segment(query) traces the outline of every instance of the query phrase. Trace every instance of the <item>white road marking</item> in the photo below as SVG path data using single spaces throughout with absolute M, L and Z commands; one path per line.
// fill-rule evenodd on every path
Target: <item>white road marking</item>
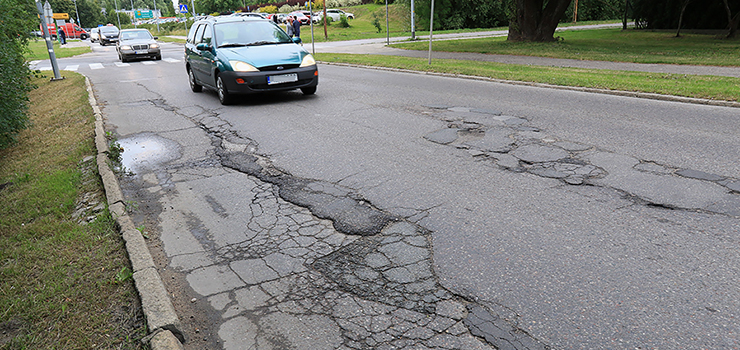
M 141 63 L 145 65 L 155 65 L 158 63 L 151 61 L 142 61 Z
M 96 70 L 97 69 L 102 69 L 105 67 L 100 63 L 93 63 L 89 64 L 90 69 Z
M 127 67 L 131 65 L 128 63 L 119 62 L 115 62 L 115 65 L 118 67 Z
M 181 62 L 181 60 L 172 58 L 164 58 L 163 60 L 170 63 L 176 63 Z
M 79 65 L 68 65 L 68 66 L 64 68 L 64 70 L 71 71 L 77 71 L 79 67 Z

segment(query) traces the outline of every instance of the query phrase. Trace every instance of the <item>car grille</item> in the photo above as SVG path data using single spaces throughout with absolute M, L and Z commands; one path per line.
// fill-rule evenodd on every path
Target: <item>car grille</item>
M 291 64 L 287 65 L 277 65 L 261 67 L 259 71 L 279 71 L 297 68 L 299 67 L 299 64 Z
M 146 50 L 148 49 L 148 45 L 132 45 L 132 49 L 135 50 Z

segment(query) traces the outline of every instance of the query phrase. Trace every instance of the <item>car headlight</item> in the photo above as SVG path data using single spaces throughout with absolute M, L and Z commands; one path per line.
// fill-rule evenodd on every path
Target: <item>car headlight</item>
M 311 56 L 313 55 L 307 54 L 303 59 L 300 65 L 300 67 L 306 67 L 314 65 L 316 65 L 316 60 Z
M 151 44 L 150 43 L 149 48 L 154 49 L 159 48 L 159 45 L 157 44 Z
M 254 72 L 259 71 L 258 69 L 251 65 L 245 62 L 233 60 L 228 62 L 231 64 L 233 70 L 239 72 Z
M 122 50 L 131 50 L 131 47 L 128 45 L 121 45 L 120 48 Z

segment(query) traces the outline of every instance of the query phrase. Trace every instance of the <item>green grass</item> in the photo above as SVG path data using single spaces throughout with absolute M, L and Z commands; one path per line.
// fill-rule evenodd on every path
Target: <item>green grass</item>
M 556 85 L 651 93 L 709 99 L 737 101 L 740 96 L 740 79 L 727 77 L 686 75 L 568 68 L 547 67 L 506 64 L 491 62 L 475 62 L 459 60 L 434 59 L 431 66 L 426 58 L 415 58 L 379 55 L 357 55 L 351 54 L 317 53 L 316 57 L 319 61 L 330 62 L 337 62 L 422 71 L 486 77 L 498 79 L 551 84 Z
M 124 280 L 120 272 L 130 269 L 123 242 L 108 211 L 104 210 L 89 224 L 80 223 L 71 217 L 80 197 L 94 193 L 104 204 L 104 196 L 93 158 L 83 163 L 83 158 L 96 155 L 93 139 L 94 117 L 88 101 L 83 76 L 65 71 L 65 80 L 51 82 L 48 77 L 36 77 L 33 82 L 39 87 L 30 93 L 32 127 L 22 132 L 17 145 L 0 152 L 0 243 L 0 336 L 0 349 L 144 349 L 138 340 L 147 334 L 136 291 L 130 278 Z
M 41 39 L 37 40 L 31 40 L 28 45 L 29 51 L 25 56 L 28 61 L 49 59 L 49 55 L 45 41 Z M 89 46 L 79 47 L 61 47 L 58 41 L 54 41 L 53 44 L 56 58 L 63 58 L 70 57 L 86 53 L 91 52 L 91 48 Z
M 435 41 L 432 46 L 435 51 L 458 52 L 471 52 L 489 54 L 518 55 L 585 60 L 598 60 L 618 62 L 683 64 L 725 66 L 740 66 L 740 39 L 728 40 L 715 35 L 697 34 L 686 34 L 677 39 L 673 33 L 634 30 L 608 29 L 592 30 L 566 31 L 555 33 L 564 40 L 551 43 L 508 42 L 505 37 L 495 38 Z M 394 44 L 393 47 L 416 50 L 428 50 L 428 42 Z

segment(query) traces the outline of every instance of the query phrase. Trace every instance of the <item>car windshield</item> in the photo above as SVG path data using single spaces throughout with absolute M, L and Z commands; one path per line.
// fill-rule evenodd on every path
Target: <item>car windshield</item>
M 245 22 L 238 22 L 220 23 L 215 26 L 215 39 L 217 47 L 256 46 L 261 45 L 291 43 L 293 42 L 282 29 L 270 21 L 249 21 Z
M 136 40 L 149 39 L 153 39 L 153 37 L 148 31 L 144 30 L 140 30 L 136 31 L 122 31 L 121 34 L 121 40 Z
M 101 27 L 100 31 L 103 33 L 118 33 L 118 28 L 114 26 L 107 26 L 105 27 Z

